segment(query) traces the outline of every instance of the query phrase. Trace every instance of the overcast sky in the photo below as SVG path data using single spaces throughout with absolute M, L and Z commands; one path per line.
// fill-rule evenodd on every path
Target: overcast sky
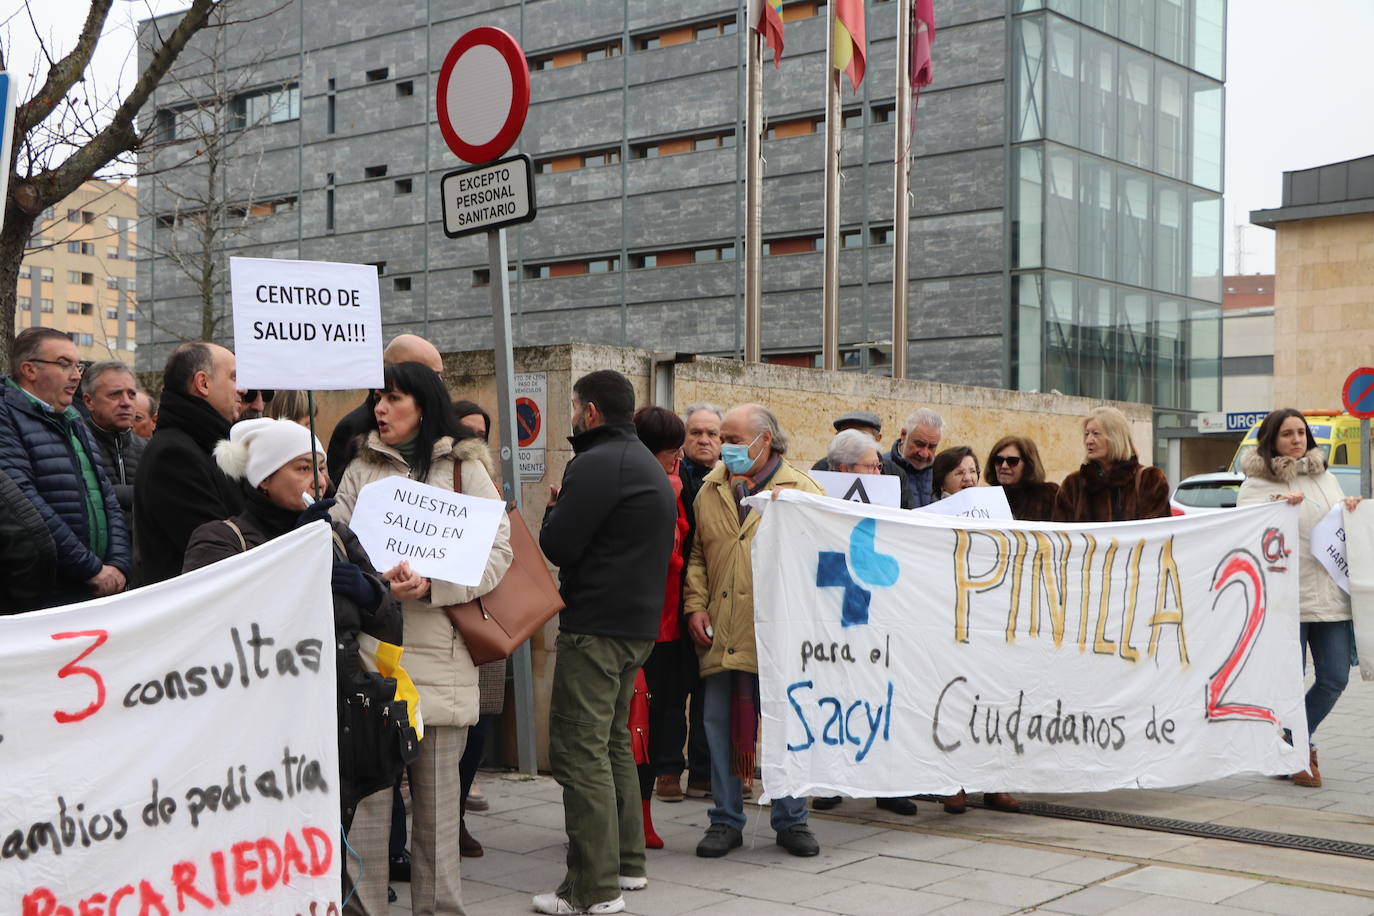
M 1246 274 L 1273 270 L 1273 232 L 1248 225 L 1248 212 L 1281 204 L 1281 172 L 1374 154 L 1374 105 L 1365 64 L 1374 27 L 1374 1 L 1357 0 L 1229 0 L 1226 119 L 1226 271 L 1235 272 L 1236 224 L 1243 224 L 1243 269 Z M 122 77 L 125 87 L 134 79 L 133 53 L 134 25 L 140 18 L 184 8 L 183 0 L 116 0 L 91 74 L 93 83 L 104 86 Z M 21 0 L 0 0 L 0 34 L 9 64 L 24 86 L 27 73 L 34 71 L 36 45 Z M 52 47 L 64 51 L 71 47 L 88 6 L 88 0 L 31 0 L 32 14 Z M 936 0 L 937 18 L 941 7 L 958 0 Z

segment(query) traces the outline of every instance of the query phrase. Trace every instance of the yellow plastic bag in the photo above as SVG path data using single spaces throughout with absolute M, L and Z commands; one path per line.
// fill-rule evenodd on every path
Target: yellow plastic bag
M 364 669 L 394 679 L 397 686 L 395 699 L 406 702 L 411 725 L 420 739 L 424 738 L 424 730 L 418 691 L 414 683 L 401 664 L 403 648 L 360 632 L 357 636 Z

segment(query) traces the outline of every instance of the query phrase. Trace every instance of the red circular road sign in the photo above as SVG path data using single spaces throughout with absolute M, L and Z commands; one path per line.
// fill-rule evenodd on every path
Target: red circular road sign
M 474 164 L 489 162 L 503 155 L 518 138 L 528 112 L 530 89 L 528 65 L 522 50 L 510 34 L 498 28 L 483 26 L 468 31 L 457 40 L 446 55 L 440 70 L 436 100 L 439 128 L 448 146 L 459 158 Z
M 1342 400 L 1347 411 L 1353 416 L 1360 419 L 1374 419 L 1374 368 L 1363 367 L 1355 370 L 1347 379 L 1342 390 Z
M 519 447 L 528 448 L 537 440 L 542 423 L 542 419 L 537 403 L 526 397 L 521 397 L 516 399 L 516 421 Z

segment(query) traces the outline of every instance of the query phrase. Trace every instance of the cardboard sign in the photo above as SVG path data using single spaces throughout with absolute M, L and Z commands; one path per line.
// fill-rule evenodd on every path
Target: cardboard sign
M 334 632 L 330 583 L 332 552 L 328 526 L 316 522 L 235 557 L 156 585 L 56 610 L 0 618 L 0 833 L 5 851 L 0 874 L 0 912 L 11 914 L 142 913 L 339 914 L 341 858 Z
M 922 512 L 934 515 L 1011 521 L 1013 516 L 1003 488 L 998 487 L 971 487 L 912 511 Z
M 296 390 L 339 390 L 382 387 L 383 381 L 381 316 L 376 267 L 369 265 L 245 258 L 230 258 L 238 387 Z
M 1287 505 L 1271 504 L 1200 517 L 1111 524 L 1012 523 L 905 513 L 784 490 L 762 518 L 751 549 L 761 698 L 763 779 L 768 796 L 847 795 L 877 797 L 967 791 L 1080 792 L 1189 784 L 1246 771 L 1273 774 L 1297 772 L 1307 761 L 1298 613 L 1297 512 Z M 1296 750 L 1281 738 L 1290 726 Z
M 1338 502 L 1313 528 L 1310 538 L 1311 553 L 1341 589 L 1349 595 L 1350 589 L 1349 569 L 1347 559 L 1343 502 Z
M 899 478 L 890 475 L 810 470 L 806 473 L 825 489 L 827 495 L 835 498 L 875 505 L 900 508 L 901 498 L 901 482 Z
M 506 511 L 502 500 L 469 496 L 402 477 L 387 477 L 362 487 L 349 524 L 377 568 L 384 571 L 405 560 L 420 575 L 462 585 L 479 585 L 500 523 Z

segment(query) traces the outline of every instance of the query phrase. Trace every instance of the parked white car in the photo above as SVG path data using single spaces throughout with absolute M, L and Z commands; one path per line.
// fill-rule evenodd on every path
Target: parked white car
M 1240 485 L 1244 479 L 1244 475 L 1228 472 L 1219 472 L 1194 475 L 1181 481 L 1174 491 L 1170 499 L 1172 514 L 1176 516 L 1210 513 L 1236 507 Z

